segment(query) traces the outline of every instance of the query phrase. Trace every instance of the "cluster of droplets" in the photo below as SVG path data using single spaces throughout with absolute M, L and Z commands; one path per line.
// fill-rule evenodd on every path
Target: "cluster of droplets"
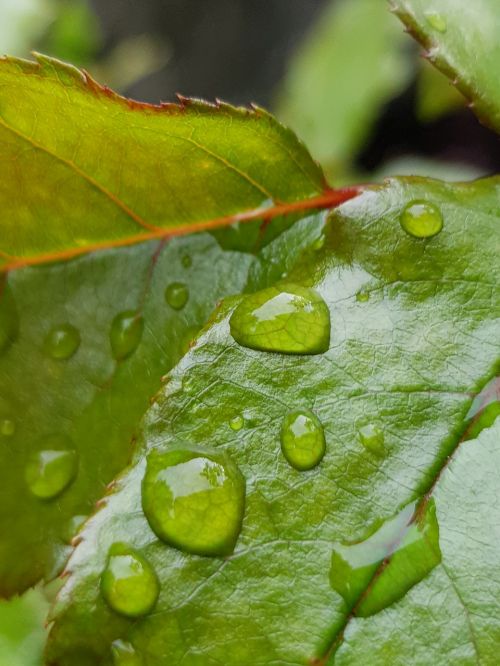
M 153 532 L 169 546 L 201 556 L 227 556 L 233 552 L 243 522 L 245 502 L 245 480 L 237 466 L 227 455 L 211 449 L 178 446 L 162 453 L 151 452 L 142 484 L 142 504 L 145 516 Z M 330 577 L 332 586 L 359 615 L 369 615 L 400 597 L 440 561 L 438 529 L 433 506 L 429 502 L 418 520 L 412 521 L 416 506 L 411 504 L 360 543 L 334 545 Z M 330 341 L 330 312 L 322 297 L 313 289 L 288 282 L 245 297 L 234 310 L 230 319 L 230 330 L 235 342 L 250 349 L 286 354 L 312 355 L 327 352 Z M 134 619 L 149 614 L 157 602 L 161 589 L 154 568 L 142 553 L 127 544 L 116 543 L 111 546 L 101 578 L 101 593 L 107 604 L 117 613 Z M 54 435 L 44 439 L 39 451 L 28 462 L 25 472 L 26 483 L 34 495 L 43 500 L 55 498 L 77 477 L 78 457 L 68 438 Z M 311 470 L 320 464 L 326 452 L 324 429 L 318 417 L 311 410 L 297 409 L 285 415 L 281 428 L 281 451 L 288 464 L 300 473 Z M 137 349 L 142 337 L 145 322 L 139 312 L 128 310 L 116 315 L 111 324 L 110 343 L 114 358 L 122 362 Z M 425 201 L 412 201 L 400 214 L 401 227 L 414 238 L 430 238 L 441 231 L 443 222 L 439 208 Z M 77 352 L 81 342 L 79 331 L 68 322 L 51 329 L 45 341 L 45 351 L 55 360 L 67 360 Z M 369 601 L 360 602 L 360 596 L 381 561 L 396 554 L 383 573 L 397 584 L 383 587 L 380 607 L 372 608 Z M 385 453 L 383 432 L 376 424 L 368 423 L 359 428 L 358 434 L 361 444 L 371 453 L 381 457 Z M 143 660 L 130 643 L 117 639 L 110 647 L 115 666 L 140 666 Z M 17 330 L 17 316 L 13 302 L 0 318 L 0 352 L 9 345 Z M 183 282 L 173 282 L 165 288 L 165 301 L 174 311 L 184 308 L 189 298 L 189 289 Z M 400 576 L 411 548 L 416 545 L 423 553 L 411 575 Z M 0 423 L 0 435 L 8 437 L 15 432 L 15 422 L 5 417 Z M 236 433 L 246 425 L 244 415 L 236 414 L 228 423 Z M 355 299 L 361 303 L 369 301 L 369 292 L 360 290 Z M 435 17 L 428 16 L 429 23 L 437 30 L 445 30 Z M 181 262 L 185 268 L 191 267 L 191 258 L 186 254 Z M 313 248 L 318 251 L 325 245 L 323 235 Z

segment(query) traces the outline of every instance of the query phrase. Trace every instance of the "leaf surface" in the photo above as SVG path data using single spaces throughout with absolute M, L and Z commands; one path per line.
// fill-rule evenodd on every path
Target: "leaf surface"
M 498 132 L 500 131 L 500 89 L 498 85 L 498 64 L 500 60 L 500 44 L 498 37 L 500 30 L 500 7 L 495 0 L 479 0 L 472 2 L 464 0 L 390 0 L 392 8 L 426 50 L 426 57 L 452 80 L 460 91 L 469 99 L 474 110 L 480 119 Z
M 75 528 L 70 519 L 88 514 L 108 484 L 130 459 L 134 434 L 140 419 L 160 385 L 160 377 L 178 360 L 220 297 L 241 291 L 245 283 L 253 255 L 222 250 L 211 236 L 204 234 L 163 244 L 156 242 L 87 256 L 65 263 L 22 269 L 12 272 L 2 294 L 0 314 L 12 313 L 5 321 L 15 322 L 12 341 L 8 340 L 0 355 L 0 534 L 0 592 L 8 595 L 25 588 L 41 578 L 51 578 L 63 566 Z M 44 501 L 31 493 L 25 474 L 34 453 L 55 447 L 46 438 L 70 438 L 62 447 L 78 452 L 77 476 L 71 485 L 57 497 Z M 143 330 L 137 345 L 126 358 L 115 358 L 110 338 L 114 319 L 125 311 L 142 316 Z M 69 358 L 54 357 L 50 342 L 54 332 L 70 324 L 79 334 L 79 346 Z M 164 296 L 169 284 L 183 284 L 188 291 L 188 301 L 180 311 L 170 306 Z M 8 327 L 0 319 L 0 332 Z
M 481 580 L 499 578 L 491 568 L 498 559 L 496 480 L 498 440 L 485 432 L 478 441 L 461 444 L 473 400 L 498 367 L 499 294 L 498 289 L 498 210 L 500 187 L 498 179 L 451 185 L 424 179 L 396 179 L 343 205 L 332 217 L 323 244 L 315 243 L 275 288 L 292 283 L 317 291 L 328 306 L 331 323 L 330 348 L 323 354 L 298 356 L 247 349 L 231 339 L 229 321 L 241 298 L 227 299 L 189 352 L 174 369 L 143 422 L 134 460 L 81 533 L 82 541 L 68 563 L 69 577 L 55 605 L 47 659 L 51 665 L 111 663 L 111 643 L 119 639 L 131 644 L 146 664 L 237 665 L 332 663 L 335 650 L 346 663 L 401 663 L 419 640 L 433 649 L 433 664 L 450 664 L 448 650 L 462 648 L 460 664 L 476 663 L 469 614 L 476 611 L 489 620 L 475 625 L 484 635 L 484 663 L 495 663 L 494 637 L 498 631 L 498 595 L 480 592 L 469 600 L 475 583 L 466 584 L 469 565 Z M 192 556 L 157 539 L 141 510 L 141 484 L 149 454 L 181 446 L 209 447 L 230 456 L 246 480 L 246 504 L 242 528 L 233 554 L 225 557 Z M 388 544 L 382 556 L 391 560 L 378 586 L 362 583 L 359 600 L 347 604 L 330 583 L 334 544 L 361 541 L 372 536 L 411 502 L 421 511 L 433 501 L 436 509 L 439 557 L 415 556 L 420 582 L 404 565 L 420 523 L 414 510 L 397 529 L 396 544 L 407 534 L 409 550 L 394 554 Z M 124 541 L 152 563 L 162 584 L 158 604 L 150 614 L 132 622 L 111 611 L 99 594 L 100 579 L 112 543 Z M 294 410 L 311 410 L 324 428 L 327 449 L 322 461 L 308 472 L 293 469 L 281 451 L 280 433 L 285 417 Z M 398 218 L 407 205 L 421 200 L 434 204 L 443 216 L 444 227 L 438 235 L 425 241 L 404 232 Z M 270 274 L 268 266 L 277 266 L 287 258 L 292 229 L 271 243 L 251 275 L 253 288 L 265 287 Z M 382 605 L 388 588 L 393 604 L 367 618 L 353 619 L 361 601 L 374 610 Z M 474 520 L 476 510 L 489 521 L 470 530 L 458 510 L 466 505 L 465 521 Z M 478 466 L 465 485 L 459 481 L 476 460 Z M 367 630 L 377 637 L 373 662 Z M 412 612 L 433 626 L 427 635 Z M 443 612 L 447 598 L 453 601 L 453 615 Z M 369 432 L 377 434 L 378 447 L 370 446 Z M 436 636 L 443 641 L 443 651 L 435 649 Z M 290 319 L 287 330 L 301 334 Z M 471 492 L 472 478 L 482 482 Z M 393 585 L 401 585 L 400 601 Z
M 253 210 L 296 201 L 320 194 L 325 188 L 322 172 L 293 134 L 263 110 L 235 108 L 221 103 L 214 105 L 182 98 L 180 103 L 155 106 L 129 101 L 96 83 L 86 73 L 40 54 L 36 63 L 10 58 L 0 59 L 0 143 L 2 147 L 0 162 L 0 219 L 3 231 L 0 243 L 0 257 L 4 268 L 68 257 L 94 249 L 203 229 L 217 220 Z

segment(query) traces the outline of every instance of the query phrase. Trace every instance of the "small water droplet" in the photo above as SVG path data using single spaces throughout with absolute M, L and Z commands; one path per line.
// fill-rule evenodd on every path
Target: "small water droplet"
M 70 485 L 76 476 L 78 465 L 78 455 L 72 448 L 72 441 L 64 435 L 50 435 L 42 439 L 41 444 L 44 448 L 31 456 L 25 470 L 25 480 L 33 495 L 40 499 L 51 499 L 57 496 Z
M 63 538 L 66 543 L 70 544 L 72 540 L 76 535 L 85 522 L 88 518 L 88 516 L 82 514 L 78 514 L 71 517 L 64 527 L 62 535 Z
M 11 291 L 8 285 L 4 283 L 3 290 L 0 283 L 0 354 L 6 351 L 17 335 L 19 327 L 19 319 L 15 302 Z
M 379 456 L 385 455 L 384 442 L 384 432 L 377 426 L 372 424 L 368 424 L 361 427 L 358 432 L 359 438 L 364 447 L 371 452 Z
M 151 527 L 157 536 L 172 546 L 184 551 L 207 556 L 226 555 L 232 553 L 241 528 L 244 510 L 245 494 L 245 481 L 238 468 L 227 455 L 212 450 L 194 448 L 174 448 L 164 453 L 153 452 L 148 458 L 147 470 L 142 483 L 142 503 L 145 515 Z
M 311 289 L 294 284 L 289 284 L 268 288 L 245 297 L 235 309 L 230 319 L 230 330 L 235 341 L 241 345 L 255 350 L 297 354 L 319 354 L 328 350 L 330 337 L 330 315 L 327 305 L 318 293 Z
M 361 290 L 356 293 L 356 300 L 359 302 L 365 302 L 369 301 L 370 297 L 370 293 L 369 292 L 364 290 Z
M 477 396 L 475 397 L 467 415 L 465 420 L 469 422 L 464 434 L 464 439 L 468 440 L 477 438 L 481 431 L 491 426 L 500 414 L 500 377 L 495 377 L 487 383 Z
M 186 254 L 185 256 L 184 254 L 181 260 L 181 261 L 184 268 L 190 268 L 192 265 L 192 259 L 190 255 Z
M 14 435 L 16 428 L 15 421 L 9 418 L 4 418 L 0 420 L 0 434 L 5 437 L 10 437 Z
M 313 250 L 318 251 L 322 249 L 324 247 L 326 239 L 324 234 L 321 234 L 312 244 L 312 246 Z
M 242 429 L 244 425 L 244 419 L 242 415 L 235 415 L 229 422 L 230 426 L 233 431 L 238 431 Z
M 424 201 L 412 201 L 403 210 L 400 216 L 400 223 L 403 229 L 409 234 L 417 238 L 429 238 L 435 236 L 442 230 L 443 224 L 443 217 L 438 207 L 431 203 Z
M 110 336 L 110 341 L 113 355 L 116 360 L 123 360 L 129 357 L 135 351 L 141 340 L 143 332 L 144 324 L 143 318 L 136 312 L 129 310 L 118 314 L 114 318 L 111 325 Z
M 444 16 L 436 12 L 426 12 L 425 15 L 426 20 L 429 25 L 436 30 L 441 33 L 446 32 L 447 28 L 447 24 L 446 20 Z
M 413 502 L 408 505 L 394 517 L 385 522 L 365 540 L 351 544 L 335 543 L 332 555 L 330 574 L 331 585 L 344 599 L 350 610 L 354 610 L 355 615 L 365 617 L 375 614 L 403 597 L 409 589 L 422 580 L 441 560 L 441 554 L 439 546 L 439 531 L 434 502 L 431 498 L 424 507 L 416 511 L 417 503 Z M 381 563 L 390 557 L 389 561 L 383 569 L 379 570 Z M 369 594 L 364 593 L 370 584 Z
M 150 612 L 156 603 L 159 593 L 159 583 L 154 569 L 144 556 L 134 549 L 123 543 L 115 543 L 110 548 L 106 567 L 101 576 L 101 591 L 105 600 L 114 611 L 122 615 L 133 618 L 142 616 Z
M 143 660 L 140 654 L 135 649 L 131 643 L 118 639 L 113 642 L 111 648 L 114 666 L 143 666 Z
M 80 344 L 81 340 L 79 332 L 75 327 L 68 323 L 54 327 L 49 333 L 45 341 L 45 348 L 47 353 L 53 358 L 59 360 L 64 360 L 68 359 L 75 354 Z
M 176 310 L 181 310 L 186 304 L 189 298 L 189 291 L 187 287 L 184 283 L 176 282 L 169 284 L 165 291 L 165 300 L 169 306 Z
M 283 422 L 281 432 L 281 446 L 283 454 L 292 467 L 301 471 L 310 470 L 321 461 L 325 453 L 326 447 L 323 426 L 317 417 L 311 412 L 307 410 L 296 410 L 286 415 Z

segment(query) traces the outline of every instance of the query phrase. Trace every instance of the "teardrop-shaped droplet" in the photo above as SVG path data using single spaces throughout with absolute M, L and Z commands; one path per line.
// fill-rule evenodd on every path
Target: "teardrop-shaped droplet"
M 123 543 L 115 543 L 110 548 L 106 567 L 101 576 L 101 593 L 108 604 L 115 612 L 128 617 L 139 617 L 145 615 L 151 611 L 156 603 L 159 593 L 159 583 L 154 569 L 145 557 L 134 549 Z
M 437 206 L 431 203 L 424 201 L 412 201 L 403 210 L 400 217 L 400 222 L 403 229 L 409 234 L 417 238 L 429 238 L 434 236 L 440 232 L 443 226 L 443 218 L 441 212 Z
M 287 284 L 268 288 L 245 297 L 234 311 L 230 319 L 230 328 L 232 336 L 240 345 L 257 350 L 295 354 L 319 354 L 328 350 L 330 337 L 330 315 L 328 307 L 320 295 L 312 289 L 294 284 Z
M 19 319 L 16 304 L 10 288 L 7 283 L 0 284 L 0 354 L 6 351 L 17 335 L 19 326 Z
M 68 323 L 54 327 L 50 332 L 45 341 L 45 347 L 46 351 L 53 359 L 64 360 L 68 359 L 75 354 L 80 344 L 81 340 L 79 332 L 75 327 Z
M 474 399 L 466 417 L 467 425 L 464 434 L 464 439 L 468 440 L 477 438 L 482 430 L 491 426 L 500 414 L 500 377 L 495 377 L 487 383 Z
M 384 442 L 384 432 L 377 426 L 371 423 L 361 427 L 358 432 L 359 438 L 364 447 L 371 452 L 379 456 L 385 455 Z
M 0 419 L 0 434 L 4 437 L 10 437 L 15 434 L 16 426 L 15 421 L 9 418 Z
M 134 311 L 130 310 L 117 314 L 112 322 L 110 334 L 110 341 L 113 355 L 116 360 L 123 360 L 130 356 L 136 349 L 141 340 L 144 326 L 143 318 Z
M 189 291 L 187 286 L 183 283 L 177 282 L 169 284 L 165 291 L 165 299 L 168 304 L 171 307 L 176 310 L 181 310 L 186 304 L 189 298 Z
M 190 268 L 192 264 L 192 259 L 190 255 L 186 254 L 182 256 L 181 262 L 184 268 Z
M 233 417 L 229 422 L 230 427 L 234 431 L 238 431 L 242 429 L 244 425 L 244 419 L 242 415 L 238 414 Z
M 433 28 L 439 32 L 442 33 L 446 32 L 447 28 L 447 22 L 445 18 L 442 14 L 435 12 L 425 12 L 425 17 L 428 24 Z
M 365 540 L 351 544 L 335 543 L 332 556 L 330 574 L 331 585 L 344 599 L 347 605 L 357 616 L 366 617 L 376 613 L 403 597 L 409 589 L 422 580 L 441 560 L 441 553 L 439 545 L 439 531 L 433 499 L 417 510 L 416 502 L 409 503 L 400 513 L 385 522 Z M 387 558 L 391 558 L 383 568 L 378 568 Z M 364 594 L 369 584 L 371 593 Z
M 78 465 L 78 455 L 72 447 L 71 439 L 63 435 L 50 435 L 42 439 L 41 444 L 44 448 L 31 456 L 25 470 L 25 476 L 26 482 L 33 495 L 40 499 L 51 499 L 57 496 L 70 485 L 76 476 Z
M 140 654 L 135 649 L 131 643 L 118 639 L 113 642 L 111 648 L 114 666 L 143 666 L 143 660 Z
M 151 527 L 157 536 L 172 546 L 191 553 L 209 556 L 226 555 L 232 553 L 241 528 L 244 510 L 245 494 L 245 481 L 237 467 L 227 455 L 208 449 L 186 448 L 174 448 L 164 453 L 153 452 L 148 458 L 147 469 L 142 486 L 142 503 L 145 515 Z
M 323 426 L 317 417 L 311 412 L 307 410 L 297 410 L 286 415 L 283 422 L 281 432 L 281 445 L 282 451 L 289 464 L 298 470 L 303 471 L 312 469 L 321 461 L 325 453 L 326 447 Z

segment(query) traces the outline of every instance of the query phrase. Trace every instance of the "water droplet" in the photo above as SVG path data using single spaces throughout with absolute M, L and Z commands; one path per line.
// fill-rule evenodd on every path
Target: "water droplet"
M 229 422 L 230 428 L 234 431 L 238 431 L 242 429 L 244 425 L 244 419 L 242 415 L 235 415 Z
M 68 359 L 75 354 L 80 344 L 81 340 L 79 332 L 75 327 L 70 324 L 62 324 L 52 329 L 49 333 L 45 341 L 45 347 L 46 351 L 53 359 L 64 360 Z
M 230 319 L 230 329 L 233 337 L 240 345 L 258 350 L 294 354 L 317 354 L 325 352 L 329 348 L 330 332 L 330 314 L 326 304 L 319 294 L 312 289 L 293 284 L 289 284 L 267 288 L 248 296 L 236 307 Z
M 190 268 L 192 265 L 192 260 L 191 256 L 186 254 L 182 257 L 181 261 L 184 268 Z
M 312 469 L 321 461 L 325 453 L 326 446 L 323 427 L 318 418 L 311 412 L 307 410 L 297 410 L 286 415 L 282 425 L 281 434 L 281 445 L 283 453 L 290 465 L 301 471 Z
M 232 553 L 241 528 L 244 510 L 245 494 L 245 481 L 237 467 L 226 454 L 207 449 L 187 448 L 174 448 L 164 453 L 153 452 L 148 459 L 147 469 L 142 486 L 142 504 L 147 520 L 157 536 L 169 544 L 184 551 L 207 556 L 226 555 Z
M 400 217 L 400 222 L 403 229 L 409 234 L 417 238 L 429 238 L 434 236 L 440 232 L 443 226 L 443 220 L 442 215 L 438 207 L 431 203 L 424 201 L 412 201 L 403 210 Z
M 358 433 L 360 441 L 367 450 L 379 456 L 385 455 L 384 442 L 384 433 L 378 426 L 371 424 L 367 424 L 359 429 Z
M 140 617 L 150 612 L 156 603 L 159 593 L 159 583 L 154 569 L 144 556 L 134 549 L 123 543 L 115 543 L 110 548 L 106 567 L 101 577 L 101 593 L 108 604 L 115 612 L 128 617 Z
M 322 249 L 324 247 L 326 239 L 324 234 L 321 234 L 312 244 L 312 246 L 313 250 L 318 251 Z
M 495 377 L 487 383 L 477 396 L 475 397 L 467 415 L 465 420 L 470 422 L 465 430 L 464 437 L 465 440 L 476 439 L 482 430 L 491 426 L 500 414 L 500 377 Z
M 189 291 L 187 287 L 184 283 L 174 282 L 169 285 L 166 289 L 165 294 L 165 299 L 168 304 L 171 307 L 176 310 L 181 310 L 186 304 L 188 300 L 189 296 Z
M 130 310 L 117 314 L 112 322 L 110 334 L 110 341 L 113 355 L 116 360 L 123 360 L 130 356 L 136 349 L 141 340 L 144 326 L 143 318 L 134 311 Z
M 76 476 L 78 465 L 78 457 L 76 451 L 71 448 L 72 444 L 71 440 L 63 435 L 50 435 L 42 439 L 41 444 L 44 448 L 31 456 L 25 470 L 25 480 L 32 493 L 40 499 L 51 499 L 57 496 L 70 485 Z
M 365 302 L 369 301 L 370 297 L 370 293 L 369 292 L 364 290 L 361 290 L 356 293 L 356 300 L 359 302 Z
M 14 435 L 16 428 L 15 421 L 9 418 L 4 418 L 0 420 L 0 434 L 5 437 L 10 437 Z
M 71 517 L 64 528 L 62 536 L 65 542 L 69 544 L 78 532 L 88 518 L 88 516 L 82 514 L 78 514 Z
M 385 522 L 365 540 L 351 544 L 335 543 L 332 556 L 330 574 L 331 585 L 344 599 L 347 605 L 357 616 L 366 617 L 376 613 L 403 597 L 409 589 L 422 580 L 441 560 L 441 554 L 439 546 L 439 531 L 433 499 L 415 512 L 417 503 L 413 502 L 408 505 L 394 517 Z M 379 569 L 381 563 L 390 558 L 384 569 Z M 369 593 L 365 594 L 369 585 Z
M 143 666 L 143 660 L 140 654 L 135 649 L 131 643 L 118 639 L 113 642 L 111 648 L 114 666 Z
M 19 327 L 19 319 L 14 299 L 11 291 L 8 285 L 4 283 L 3 288 L 0 283 L 0 353 L 6 351 L 17 335 Z
M 447 28 L 447 23 L 445 18 L 440 14 L 436 12 L 426 12 L 425 15 L 426 20 L 429 25 L 436 30 L 441 33 L 446 32 Z

